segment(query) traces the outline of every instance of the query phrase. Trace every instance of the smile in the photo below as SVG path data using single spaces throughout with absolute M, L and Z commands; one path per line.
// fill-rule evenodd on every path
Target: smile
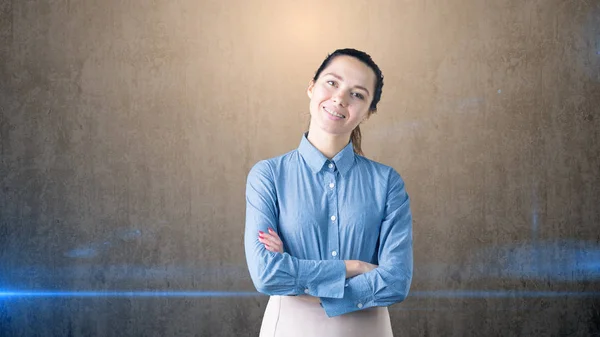
M 329 114 L 336 117 L 341 118 L 345 118 L 345 116 L 333 111 L 328 110 L 326 107 L 323 107 L 324 110 Z

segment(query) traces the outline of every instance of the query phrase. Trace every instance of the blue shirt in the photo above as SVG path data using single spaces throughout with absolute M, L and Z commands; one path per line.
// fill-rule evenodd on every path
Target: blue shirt
M 308 141 L 304 134 L 298 149 L 283 155 L 259 162 L 252 167 L 247 178 L 246 196 L 245 252 L 251 279 L 259 292 L 269 295 L 292 295 L 307 294 L 319 297 L 327 315 L 331 317 L 375 306 L 388 306 L 405 299 L 411 283 L 413 267 L 412 238 L 412 219 L 409 200 L 403 180 L 394 169 L 354 153 L 351 142 L 330 161 Z M 258 239 L 258 230 L 266 232 L 269 227 L 275 230 L 283 241 L 284 254 L 269 252 Z M 347 279 L 344 260 L 362 260 L 379 266 L 372 271 Z

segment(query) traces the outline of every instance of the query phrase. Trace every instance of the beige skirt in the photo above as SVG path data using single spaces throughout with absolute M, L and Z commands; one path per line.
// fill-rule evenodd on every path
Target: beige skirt
M 319 303 L 317 298 L 305 296 L 271 296 L 267 305 L 261 326 L 260 337 L 314 337 L 318 336 L 337 337 L 363 337 L 367 336 L 388 337 L 393 337 L 389 313 L 387 307 L 373 307 L 334 317 L 329 318 Z

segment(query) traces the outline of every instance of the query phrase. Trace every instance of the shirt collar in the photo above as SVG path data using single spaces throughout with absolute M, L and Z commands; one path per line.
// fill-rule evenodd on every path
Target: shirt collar
M 323 154 L 308 141 L 306 132 L 302 137 L 298 150 L 300 154 L 310 167 L 314 174 L 320 171 L 328 160 Z M 342 176 L 344 176 L 350 169 L 354 163 L 355 155 L 351 140 L 331 161 L 335 165 Z

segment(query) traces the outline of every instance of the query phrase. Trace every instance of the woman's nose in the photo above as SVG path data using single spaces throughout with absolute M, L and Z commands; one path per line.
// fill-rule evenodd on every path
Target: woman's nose
M 339 104 L 343 107 L 346 107 L 347 105 L 346 96 L 344 92 L 340 90 L 334 93 L 332 99 L 334 102 Z

